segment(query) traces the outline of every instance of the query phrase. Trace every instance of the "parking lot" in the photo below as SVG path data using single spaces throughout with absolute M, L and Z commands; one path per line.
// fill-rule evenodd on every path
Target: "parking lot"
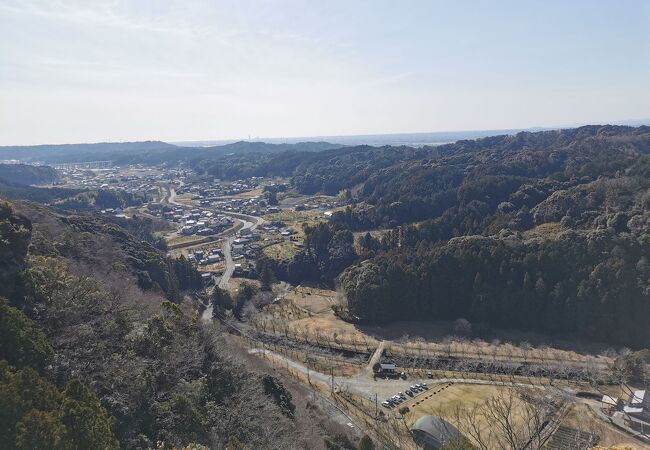
M 421 395 L 429 391 L 429 387 L 425 381 L 421 383 L 416 383 L 410 386 L 402 392 L 403 391 L 398 392 L 382 401 L 381 405 L 385 408 L 395 408 L 406 402 L 411 399 L 416 398 Z

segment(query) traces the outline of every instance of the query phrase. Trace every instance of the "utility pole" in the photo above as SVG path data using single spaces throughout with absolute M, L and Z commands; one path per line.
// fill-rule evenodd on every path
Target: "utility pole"
M 378 395 L 379 394 L 375 393 L 375 419 L 379 418 L 378 417 Z
M 333 368 L 330 368 L 331 376 L 331 392 L 333 395 L 334 391 L 334 381 Z

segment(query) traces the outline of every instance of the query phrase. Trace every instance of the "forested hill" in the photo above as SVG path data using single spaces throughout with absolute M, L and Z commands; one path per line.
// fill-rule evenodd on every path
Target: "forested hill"
M 59 180 L 59 173 L 51 167 L 47 166 L 36 166 L 21 164 L 0 164 L 0 180 L 11 183 L 26 185 L 31 185 L 50 184 Z
M 467 318 L 480 330 L 501 327 L 580 335 L 635 347 L 650 345 L 650 329 L 646 324 L 650 309 L 650 127 L 588 126 L 575 129 L 498 136 L 421 149 L 402 147 L 357 147 L 329 150 L 312 154 L 282 153 L 231 165 L 207 166 L 208 171 L 234 170 L 238 173 L 291 175 L 294 188 L 304 193 L 346 191 L 352 206 L 335 213 L 326 229 L 305 230 L 309 238 L 305 251 L 273 268 L 279 277 L 297 283 L 306 280 L 330 280 L 347 265 L 353 264 L 337 278 L 348 301 L 349 316 L 364 322 L 384 322 L 405 319 L 429 320 Z M 362 237 L 357 244 L 359 259 L 353 263 L 350 231 L 379 231 Z
M 647 325 L 650 309 L 650 127 L 589 126 L 571 130 L 526 133 L 461 142 L 432 149 L 425 158 L 404 161 L 374 172 L 353 190 L 354 205 L 333 217 L 333 226 L 356 230 L 388 228 L 379 239 L 369 234 L 360 239 L 362 261 L 345 270 L 340 279 L 351 313 L 363 321 L 382 322 L 399 319 L 455 319 L 462 316 L 482 327 L 512 327 L 578 334 L 637 347 L 650 344 L 650 329 Z
M 110 160 L 119 155 L 126 154 L 135 154 L 148 151 L 161 151 L 178 148 L 176 146 L 159 141 L 145 141 L 143 142 L 103 143 L 75 144 L 20 146 L 0 146 L 0 159 L 18 159 L 22 161 L 43 161 L 49 163 L 94 161 L 103 160 Z
M 336 218 L 352 229 L 382 228 L 449 215 L 464 223 L 453 224 L 459 234 L 471 234 L 488 225 L 479 223 L 496 212 L 499 207 L 514 216 L 519 212 L 529 211 L 556 192 L 571 190 L 603 178 L 617 178 L 625 175 L 647 178 L 650 164 L 650 127 L 635 128 L 606 126 L 602 127 L 591 126 L 576 129 L 533 133 L 523 132 L 513 136 L 499 136 L 470 141 L 463 141 L 430 149 L 424 157 L 404 161 L 382 170 L 375 171 L 361 184 L 352 184 L 353 180 L 344 178 L 338 181 L 342 187 L 357 187 L 353 190 L 357 206 Z M 464 212 L 474 215 L 470 221 L 464 220 Z M 316 174 L 320 168 L 316 166 L 313 170 Z
M 239 156 L 253 153 L 262 155 L 290 151 L 303 152 L 307 153 L 342 147 L 342 145 L 323 142 L 304 142 L 292 144 L 273 144 L 262 142 L 253 142 L 243 141 L 222 145 L 206 147 L 183 147 L 159 141 L 145 141 L 141 142 L 74 144 L 26 146 L 10 146 L 0 147 L 0 159 L 15 159 L 23 161 L 40 161 L 48 163 L 84 162 L 89 161 L 111 161 L 118 165 L 135 164 L 151 165 L 166 164 L 177 164 L 181 162 L 213 161 L 234 156 Z
M 0 388 L 3 414 L 0 423 L 0 448 L 140 449 L 149 448 L 237 448 L 267 448 L 270 441 L 274 448 L 311 448 L 318 434 L 309 434 L 308 430 L 323 429 L 311 421 L 313 406 L 297 408 L 290 393 L 277 378 L 244 366 L 235 358 L 222 334 L 214 327 L 203 326 L 190 306 L 178 303 L 182 277 L 195 270 L 191 266 L 171 260 L 118 225 L 88 216 L 60 216 L 46 207 L 25 203 L 13 205 L 0 201 Z

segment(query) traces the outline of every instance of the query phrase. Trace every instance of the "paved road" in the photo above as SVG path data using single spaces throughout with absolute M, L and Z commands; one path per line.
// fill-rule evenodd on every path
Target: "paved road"
M 219 280 L 218 286 L 223 289 L 229 289 L 229 281 L 233 274 L 235 269 L 235 264 L 232 258 L 232 246 L 234 239 L 235 232 L 233 229 L 230 233 L 226 234 L 222 245 L 222 249 L 224 256 L 225 267 L 222 275 Z M 254 230 L 265 221 L 262 218 L 254 216 L 222 210 L 214 209 L 208 207 L 204 209 L 209 209 L 215 212 L 228 216 L 244 225 L 238 230 L 241 234 L 241 230 Z M 176 202 L 176 191 L 174 187 L 170 187 L 169 192 L 168 203 L 183 207 L 188 207 L 188 205 Z M 204 321 L 212 321 L 213 308 L 210 303 L 200 318 Z M 179 180 L 179 187 L 183 186 L 183 182 Z
M 533 385 L 521 383 L 501 382 L 474 379 L 456 378 L 441 378 L 433 380 L 425 379 L 410 379 L 406 380 L 398 379 L 373 379 L 368 377 L 364 370 L 359 374 L 347 377 L 334 377 L 334 383 L 335 387 L 354 393 L 373 400 L 376 393 L 379 397 L 380 401 L 401 391 L 406 391 L 412 384 L 424 382 L 431 383 L 458 383 L 484 385 L 520 386 L 529 388 L 542 387 Z M 258 354 L 263 353 L 273 357 L 282 361 L 293 369 L 309 375 L 311 379 L 329 385 L 332 383 L 332 376 L 309 369 L 302 364 L 273 351 L 259 348 L 253 348 L 248 351 L 252 354 Z
M 218 287 L 222 289 L 229 289 L 229 281 L 234 271 L 235 266 L 231 254 L 231 248 L 234 238 L 232 235 L 223 240 L 222 249 L 224 256 L 225 267 L 222 275 L 219 280 Z M 203 312 L 201 319 L 208 322 L 213 320 L 213 305 L 210 303 Z
M 176 202 L 176 195 L 177 197 L 176 191 L 174 187 L 170 187 L 169 190 L 169 195 L 166 200 L 167 202 L 168 203 L 183 207 L 187 207 L 188 205 Z M 179 180 L 179 188 L 183 186 L 184 184 L 183 182 Z

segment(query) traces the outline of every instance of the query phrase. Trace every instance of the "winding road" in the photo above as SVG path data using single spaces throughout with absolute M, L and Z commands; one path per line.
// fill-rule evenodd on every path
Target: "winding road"
M 235 269 L 235 264 L 232 257 L 232 246 L 235 234 L 244 230 L 248 230 L 252 231 L 265 222 L 262 218 L 245 214 L 232 212 L 208 207 L 205 208 L 215 213 L 222 214 L 230 217 L 234 220 L 242 223 L 242 227 L 237 230 L 232 229 L 223 235 L 224 239 L 222 245 L 225 266 L 224 271 L 218 282 L 218 287 L 224 289 L 229 289 L 229 281 L 233 274 Z M 176 187 L 168 187 L 169 194 L 166 200 L 167 203 L 186 208 L 190 205 L 180 203 L 176 201 Z M 210 303 L 202 314 L 201 318 L 204 322 L 213 320 L 213 309 Z M 179 188 L 185 184 L 182 180 L 178 180 Z M 226 199 L 231 197 L 223 197 Z

